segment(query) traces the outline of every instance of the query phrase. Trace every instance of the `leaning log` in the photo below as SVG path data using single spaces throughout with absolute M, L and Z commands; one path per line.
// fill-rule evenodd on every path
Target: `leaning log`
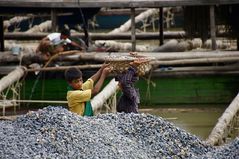
M 158 9 L 149 9 L 136 16 L 135 19 L 135 23 L 137 23 L 144 20 L 145 19 L 155 14 L 158 14 L 159 10 L 158 12 Z M 122 25 L 118 28 L 117 28 L 107 34 L 121 33 L 126 32 L 130 29 L 131 25 L 131 20 L 128 20 L 127 22 Z M 164 8 L 163 12 L 167 12 L 170 8 Z
M 226 138 L 228 134 L 228 128 L 236 115 L 239 111 L 239 92 L 232 102 L 225 111 L 219 119 L 217 123 L 210 134 L 206 142 L 212 145 L 219 145 L 225 142 L 225 138 Z
M 112 79 L 107 86 L 103 87 L 105 88 L 91 100 L 91 103 L 94 113 L 97 114 L 97 110 L 101 108 L 102 108 L 103 105 L 107 100 L 108 99 L 116 93 L 118 85 L 118 82 L 115 81 L 115 79 Z
M 0 92 L 1 92 L 7 88 L 7 87 L 11 85 L 15 82 L 19 80 L 24 74 L 25 72 L 25 68 L 23 67 L 18 67 L 13 71 L 11 72 L 7 75 L 2 78 L 1 77 L 0 84 Z

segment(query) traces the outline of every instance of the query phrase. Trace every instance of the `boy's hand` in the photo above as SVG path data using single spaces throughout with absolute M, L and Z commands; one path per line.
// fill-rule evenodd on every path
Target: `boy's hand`
M 109 64 L 103 63 L 101 67 L 102 71 L 103 70 L 111 64 L 107 63 Z
M 103 74 L 107 76 L 109 74 L 111 74 L 109 73 L 113 70 L 109 67 L 105 67 L 102 72 L 102 74 Z

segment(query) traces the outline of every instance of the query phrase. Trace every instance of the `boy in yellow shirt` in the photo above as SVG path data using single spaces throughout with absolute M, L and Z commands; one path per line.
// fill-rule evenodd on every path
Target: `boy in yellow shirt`
M 105 79 L 110 72 L 111 71 L 109 67 L 107 67 L 109 66 L 104 64 L 96 73 L 85 82 L 83 84 L 82 73 L 79 68 L 73 67 L 65 71 L 65 78 L 69 85 L 67 95 L 68 104 L 69 110 L 78 114 L 78 115 L 85 116 L 93 116 L 93 111 L 90 102 L 91 97 L 99 92 L 102 86 Z M 94 85 L 94 84 L 95 82 L 98 82 Z

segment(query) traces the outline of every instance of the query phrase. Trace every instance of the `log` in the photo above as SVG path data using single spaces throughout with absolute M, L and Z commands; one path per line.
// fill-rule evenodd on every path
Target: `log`
M 48 33 L 34 33 L 16 32 L 9 32 L 4 35 L 5 40 L 40 40 L 44 37 L 48 35 Z M 131 33 L 127 32 L 123 33 L 112 34 L 98 33 L 89 33 L 91 40 L 130 40 L 131 38 Z M 166 31 L 163 33 L 165 39 L 177 39 L 186 38 L 187 36 L 184 31 Z M 139 40 L 150 40 L 159 39 L 159 34 L 154 32 L 143 32 L 139 33 L 136 33 L 136 39 Z M 82 33 L 73 33 L 72 32 L 71 37 L 79 37 L 83 39 L 84 38 L 84 34 Z
M 217 63 L 224 62 L 222 63 L 231 62 L 238 62 L 239 58 L 239 57 L 228 57 L 226 58 L 209 58 L 193 59 L 180 60 L 164 61 L 154 61 L 150 63 L 153 65 L 162 65 L 166 66 L 175 65 L 180 65 L 197 64 L 204 64 Z
M 174 39 L 168 41 L 168 42 L 161 46 L 156 48 L 157 49 L 151 50 L 154 52 L 182 52 L 191 50 L 199 48 L 202 48 L 211 49 L 212 45 L 212 41 L 210 40 L 208 40 L 203 44 L 201 39 L 195 38 L 197 39 L 181 41 Z M 231 48 L 231 45 L 227 43 L 227 44 L 224 43 L 220 40 L 218 40 L 216 41 L 217 45 L 217 49 L 224 49 Z
M 149 9 L 136 16 L 135 19 L 135 23 L 137 23 L 144 20 L 145 19 L 149 17 L 154 14 L 158 14 L 158 10 L 156 9 Z M 131 25 L 131 20 L 128 20 L 127 22 L 122 25 L 118 28 L 115 29 L 108 33 L 109 34 L 121 33 L 126 32 L 130 29 Z M 166 12 L 171 8 L 166 8 L 165 7 L 164 12 Z
M 109 83 L 109 84 L 105 86 L 103 90 L 94 97 L 91 101 L 92 108 L 94 112 L 98 112 L 96 111 L 101 108 L 108 98 L 109 98 L 116 93 L 116 91 L 118 87 L 118 82 L 115 81 L 115 79 L 112 79 Z
M 99 41 L 95 41 L 95 45 L 98 47 L 105 47 L 109 50 L 116 51 L 131 51 L 132 47 L 132 43 L 125 43 L 109 40 L 108 41 L 98 40 Z M 149 45 L 137 45 L 136 47 L 136 51 L 141 52 L 145 52 L 151 50 L 152 50 L 155 48 Z
M 214 145 L 218 145 L 222 144 L 223 140 L 225 140 L 225 137 L 229 134 L 224 134 L 229 130 L 227 130 L 229 125 L 232 121 L 234 117 L 235 117 L 239 110 L 239 92 L 236 97 L 233 100 L 226 110 L 224 112 L 220 118 L 219 118 L 217 123 L 211 132 L 209 136 L 206 141 L 209 144 Z
M 235 71 L 239 71 L 239 65 L 229 65 L 225 66 L 199 66 L 195 67 L 197 66 L 191 67 L 164 67 L 154 70 L 154 73 L 159 73 L 166 72 L 164 73 L 180 72 L 203 72 L 207 71 L 220 72 Z
M 73 66 L 59 66 L 57 67 L 49 67 L 41 68 L 31 69 L 27 69 L 26 72 L 30 72 L 45 71 L 43 72 L 50 71 L 63 71 L 68 69 L 72 67 Z M 74 67 L 78 68 L 82 70 L 87 69 L 97 69 L 101 67 L 103 65 L 101 64 L 94 64 L 88 65 L 89 64 L 85 65 L 74 65 Z
M 2 78 L 1 77 L 0 84 L 0 92 L 4 91 L 7 87 L 11 85 L 15 82 L 19 80 L 24 74 L 26 69 L 23 67 L 18 67 L 13 71 L 11 72 L 7 75 Z
M 50 30 L 51 30 L 52 25 L 52 21 L 50 20 L 48 20 L 38 25 L 36 25 L 30 29 L 25 32 L 26 33 L 35 33 L 42 32 L 46 32 Z
M 168 53 L 164 52 L 158 53 L 152 52 L 138 53 L 138 55 L 146 56 L 152 58 L 156 59 L 156 63 L 160 60 L 159 62 L 163 62 L 161 64 L 166 61 L 173 61 L 183 59 L 198 59 L 215 58 L 219 58 L 221 59 L 229 57 L 234 61 L 233 58 L 238 58 L 239 56 L 239 52 L 237 51 L 211 51 L 207 52 L 176 52 Z M 130 54 L 125 52 L 117 53 L 96 52 L 92 52 L 90 53 L 86 53 L 80 54 L 76 53 L 76 55 L 60 56 L 58 60 L 57 58 L 56 60 L 67 61 L 78 61 L 80 60 L 85 61 L 83 60 L 95 61 L 104 62 L 106 57 L 110 55 L 115 56 L 126 56 Z M 19 57 L 15 55 L 8 51 L 9 52 L 0 52 L 0 62 L 2 63 L 15 62 L 19 62 Z M 22 57 L 22 61 L 28 60 L 29 62 L 37 56 L 33 53 L 24 53 Z
M 4 23 L 4 29 L 6 29 L 11 26 L 14 25 L 15 25 L 21 22 L 30 18 L 31 17 L 23 16 L 18 16 L 14 17 L 9 20 L 5 20 Z
M 44 37 L 48 35 L 48 33 L 35 33 L 15 32 L 8 32 L 4 34 L 5 41 L 6 40 L 19 40 L 17 41 L 24 40 L 40 40 Z M 131 33 L 127 32 L 123 33 L 108 34 L 102 33 L 89 33 L 91 40 L 130 40 L 131 38 Z M 186 38 L 188 37 L 184 31 L 164 31 L 163 36 L 164 34 L 164 39 L 181 39 Z M 155 40 L 159 39 L 160 35 L 158 33 L 152 32 L 139 32 L 141 33 L 136 33 L 136 39 L 139 40 Z M 82 33 L 72 33 L 71 36 L 73 37 L 77 37 L 84 38 L 84 34 Z M 224 33 L 218 33 L 217 37 L 229 37 L 229 35 Z M 206 48 L 210 47 L 208 44 L 204 47 Z

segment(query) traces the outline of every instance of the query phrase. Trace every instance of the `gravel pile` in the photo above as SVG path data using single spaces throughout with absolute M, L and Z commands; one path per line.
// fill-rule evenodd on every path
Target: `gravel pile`
M 137 159 L 172 158 L 213 158 L 217 159 L 228 158 L 239 158 L 239 139 L 234 140 L 231 144 L 220 147 L 214 147 L 206 144 L 196 136 L 190 134 L 167 121 L 159 117 L 147 114 L 125 114 L 121 113 L 113 114 L 104 114 L 92 117 L 82 117 L 72 113 L 61 107 L 49 107 L 18 117 L 15 121 L 0 121 L 0 158 L 8 158 L 12 159 L 27 158 L 35 159 L 50 158 L 93 158 L 91 159 L 104 158 L 120 159 L 122 158 L 129 159 L 133 158 Z

